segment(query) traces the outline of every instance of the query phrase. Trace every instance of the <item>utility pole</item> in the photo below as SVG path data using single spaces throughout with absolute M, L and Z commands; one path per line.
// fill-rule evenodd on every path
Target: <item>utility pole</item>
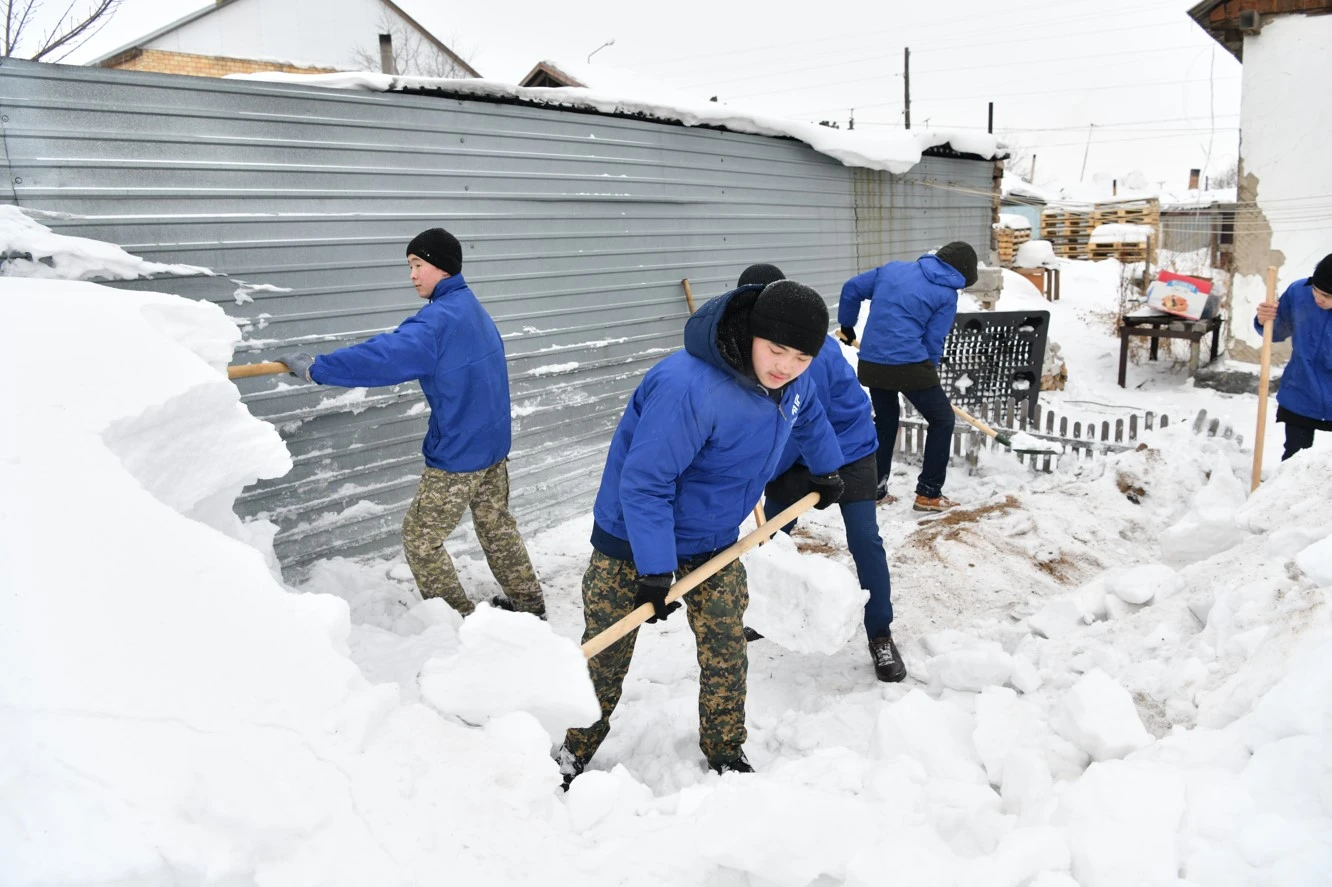
M 1030 173 L 1030 178 L 1029 180 L 1031 184 L 1035 184 L 1035 178 L 1037 155 L 1033 153 L 1031 162 Z
M 910 76 L 909 72 L 910 52 L 909 47 L 904 47 L 904 79 L 905 101 L 905 127 L 908 131 L 911 127 L 910 106 Z
M 1094 125 L 1095 124 L 1089 123 L 1089 129 L 1087 141 L 1084 153 L 1084 159 L 1080 176 L 1080 182 L 1084 180 L 1085 176 L 1085 170 L 1089 153 L 1090 142 Z
M 994 123 L 994 104 L 992 101 L 988 103 L 988 125 L 987 132 L 992 135 L 994 131 L 993 125 Z
M 854 130 L 854 108 L 851 108 L 850 111 L 848 130 Z

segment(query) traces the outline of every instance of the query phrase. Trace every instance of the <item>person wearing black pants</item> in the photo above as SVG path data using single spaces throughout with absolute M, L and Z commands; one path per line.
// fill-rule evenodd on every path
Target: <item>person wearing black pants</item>
M 1320 260 L 1310 277 L 1294 281 L 1275 304 L 1263 303 L 1258 306 L 1253 328 L 1261 334 L 1265 322 L 1273 322 L 1273 342 L 1292 340 L 1291 356 L 1283 373 L 1277 395 L 1278 406 L 1277 421 L 1285 425 L 1285 444 L 1282 461 L 1289 459 L 1301 450 L 1312 447 L 1316 431 L 1332 432 L 1332 253 Z
M 977 282 L 978 259 L 971 245 L 957 240 L 913 262 L 891 262 L 851 278 L 842 288 L 838 317 L 843 337 L 849 344 L 856 340 L 861 301 L 870 300 L 869 316 L 864 326 L 857 375 L 870 392 L 878 438 L 878 499 L 892 501 L 888 493 L 892 456 L 900 419 L 899 392 L 918 409 L 928 424 L 922 470 L 917 480 L 913 510 L 939 513 L 958 504 L 942 495 L 955 421 L 951 405 L 937 375 L 945 340 L 956 316 L 958 291 Z

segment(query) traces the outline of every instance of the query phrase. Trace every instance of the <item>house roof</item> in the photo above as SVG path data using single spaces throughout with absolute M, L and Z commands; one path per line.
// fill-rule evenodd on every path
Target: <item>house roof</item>
M 1332 0 L 1203 0 L 1188 10 L 1188 15 L 1204 30 L 1242 62 L 1244 36 L 1246 28 L 1242 26 L 1241 15 L 1247 13 L 1251 15 L 1256 26 L 1247 29 L 1248 33 L 1258 33 L 1265 19 L 1286 14 L 1301 14 L 1312 15 L 1332 13 Z
M 238 1 L 239 0 L 216 0 L 213 4 L 190 13 L 185 16 L 89 62 L 88 66 L 98 66 L 125 53 L 138 49 L 160 38 Z M 443 53 L 461 69 L 472 77 L 481 78 L 481 74 L 409 15 L 391 0 L 380 0 L 380 2 L 418 32 L 438 50 Z

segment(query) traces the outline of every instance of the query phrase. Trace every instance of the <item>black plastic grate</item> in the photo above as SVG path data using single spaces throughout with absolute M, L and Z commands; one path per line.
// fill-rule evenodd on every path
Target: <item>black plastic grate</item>
M 1038 400 L 1050 315 L 1048 311 L 959 313 L 945 343 L 939 373 L 943 388 L 952 402 L 962 408 L 996 405 L 1011 399 L 1025 406 L 1029 416 L 1033 416 Z

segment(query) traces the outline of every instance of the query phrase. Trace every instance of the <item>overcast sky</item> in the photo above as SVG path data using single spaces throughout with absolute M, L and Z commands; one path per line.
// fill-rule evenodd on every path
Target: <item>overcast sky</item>
M 619 0 L 581 0 L 560 8 L 545 0 L 440 5 L 426 0 L 397 0 L 399 6 L 470 60 L 485 77 L 513 82 L 544 58 L 590 62 L 667 80 L 698 97 L 800 121 L 836 120 L 845 128 L 854 108 L 856 128 L 902 127 L 904 105 L 903 48 L 911 48 L 911 117 L 913 126 L 986 128 L 987 102 L 995 102 L 995 129 L 1025 155 L 1035 154 L 1037 183 L 1074 183 L 1096 175 L 1131 180 L 1136 171 L 1148 182 L 1182 190 L 1191 166 L 1215 173 L 1232 164 L 1237 154 L 1241 65 L 1188 18 L 1185 0 L 1062 0 L 1015 0 L 1004 4 L 967 0 L 941 0 L 932 4 L 894 0 L 840 0 L 792 5 L 781 15 L 746 0 L 678 0 L 666 5 L 629 4 Z M 78 61 L 109 51 L 208 3 L 173 0 L 125 0 L 114 20 L 69 60 Z

